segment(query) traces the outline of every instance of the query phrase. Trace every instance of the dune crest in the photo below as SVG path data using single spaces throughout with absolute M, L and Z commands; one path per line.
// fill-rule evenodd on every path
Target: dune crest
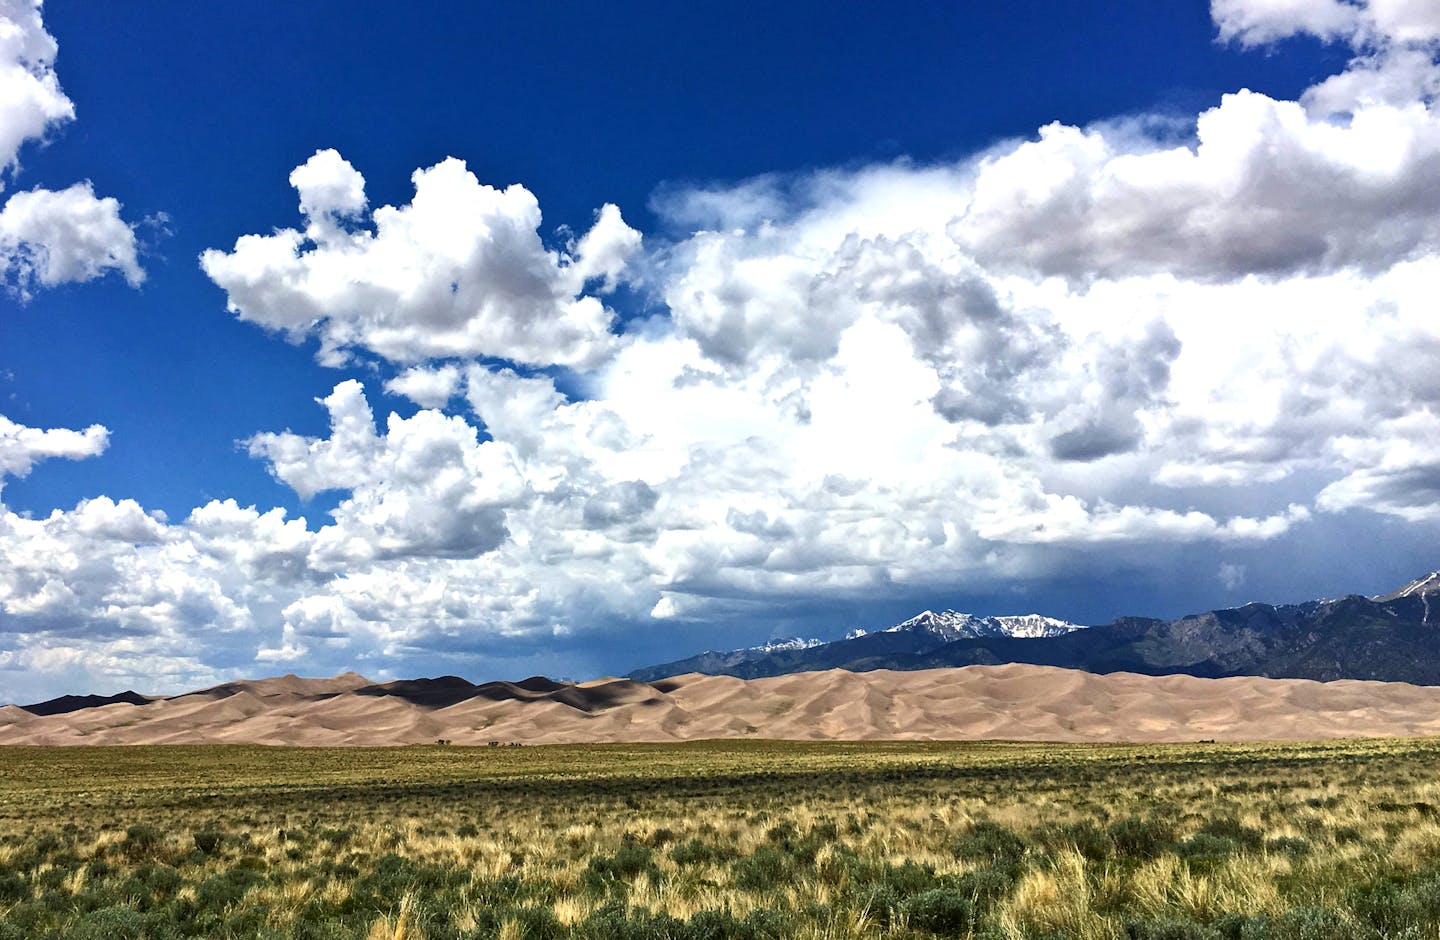
M 375 684 L 353 673 L 328 679 L 280 678 L 235 682 L 146 704 L 118 703 L 42 717 L 11 706 L 0 708 L 0 745 L 211 743 L 326 746 L 380 746 L 451 741 L 455 744 L 657 742 L 711 738 L 761 738 L 827 740 L 949 740 L 986 739 L 1081 742 L 1241 741 L 1440 734 L 1440 687 L 1351 680 L 1329 682 L 1249 677 L 1214 679 L 1122 673 L 1099 675 L 1052 667 L 1013 664 L 911 671 L 846 672 L 840 669 L 751 680 L 691 673 L 650 683 L 610 678 L 572 685 L 534 677 L 519 683 L 497 682 L 475 685 L 453 676 Z

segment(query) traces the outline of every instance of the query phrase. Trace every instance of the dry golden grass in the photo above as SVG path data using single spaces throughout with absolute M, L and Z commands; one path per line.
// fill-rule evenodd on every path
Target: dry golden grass
M 0 937 L 343 937 L 367 940 L 690 938 L 1146 938 L 1439 937 L 1440 913 L 1440 742 L 1414 740 L 1269 746 L 1080 747 L 992 745 L 713 745 L 645 749 L 531 749 L 500 755 L 449 748 L 307 753 L 226 749 L 95 752 L 85 765 L 69 750 L 56 768 L 48 751 L 7 750 L 0 772 Z M 144 755 L 156 760 L 155 776 L 136 787 L 125 775 Z M 230 784 L 218 783 L 211 766 L 226 761 Z M 305 784 L 305 764 L 325 783 Z

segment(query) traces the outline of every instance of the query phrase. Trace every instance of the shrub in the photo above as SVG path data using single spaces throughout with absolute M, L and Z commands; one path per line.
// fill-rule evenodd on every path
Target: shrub
M 623 844 L 612 856 L 594 855 L 587 864 L 585 880 L 591 887 L 602 889 L 614 883 L 632 881 L 643 872 L 648 871 L 657 876 L 659 872 L 653 861 L 653 851 L 648 847 L 631 841 Z
M 1128 940 L 1212 940 L 1214 933 L 1190 921 L 1170 918 L 1130 923 L 1125 926 L 1125 935 Z
M 140 912 L 124 907 L 106 907 L 84 915 L 67 931 L 66 936 L 72 940 L 140 940 L 148 935 L 146 918 Z
M 956 881 L 956 888 L 974 900 L 978 910 L 982 912 L 1009 894 L 1015 880 L 1006 872 L 989 869 L 978 869 L 962 874 Z
M 1225 839 L 1248 850 L 1259 850 L 1264 843 L 1264 833 L 1260 830 L 1245 826 L 1233 817 L 1221 816 L 1207 821 L 1199 830 L 1199 834 Z
M 776 912 L 765 910 L 754 911 L 742 920 L 736 918 L 728 911 L 705 910 L 698 913 L 685 924 L 683 930 L 674 935 L 677 939 L 690 940 L 777 940 L 790 934 L 783 917 Z
M 349 896 L 342 905 L 343 911 L 360 913 L 367 917 L 392 913 L 400 898 L 412 893 L 428 902 L 453 900 L 453 891 L 469 879 L 466 871 L 439 865 L 420 863 L 400 855 L 388 854 L 377 859 L 352 885 Z
M 332 828 L 322 829 L 318 834 L 319 838 L 333 847 L 339 847 L 348 844 L 354 836 L 354 830 L 349 828 Z
M 883 883 L 893 889 L 899 897 L 907 897 L 924 892 L 937 887 L 937 879 L 933 867 L 908 860 L 898 866 L 886 865 L 879 874 Z
M 1072 847 L 1087 859 L 1093 861 L 1101 861 L 1111 856 L 1113 844 L 1105 832 L 1091 822 L 1081 822 L 1063 826 L 1045 826 L 1036 832 L 1035 837 L 1047 850 L 1053 853 Z
M 910 925 L 936 933 L 957 934 L 973 929 L 976 913 L 973 899 L 962 891 L 952 888 L 937 888 L 912 897 L 902 903 L 900 909 L 909 919 Z
M 57 852 L 66 845 L 66 840 L 56 832 L 46 832 L 36 837 L 31 843 L 34 854 L 42 858 Z
M 147 864 L 140 867 L 121 884 L 119 892 L 122 897 L 136 903 L 142 910 L 147 909 L 152 901 L 169 899 L 178 891 L 183 883 L 181 875 L 173 868 L 163 865 L 158 866 Z
M 1192 864 L 1207 867 L 1223 860 L 1237 851 L 1240 847 L 1232 840 L 1201 831 L 1189 839 L 1175 846 L 1176 853 Z
M 295 923 L 292 929 L 292 940 L 348 940 L 352 935 L 343 924 L 327 919 L 319 920 L 300 920 Z
M 1302 838 L 1294 837 L 1278 837 L 1265 842 L 1266 851 L 1276 854 L 1283 854 L 1296 859 L 1302 858 L 1310 854 L 1312 847 L 1310 842 Z
M 5 913 L 4 920 L 0 922 L 13 929 L 16 936 L 25 940 L 45 934 L 44 926 L 47 922 L 51 913 L 44 905 L 38 902 L 21 902 L 9 908 Z
M 1117 855 L 1128 858 L 1149 859 L 1160 855 L 1173 839 L 1173 831 L 1168 825 L 1156 820 L 1147 820 L 1136 817 L 1129 817 L 1111 824 L 1106 830 Z
M 198 850 L 208 855 L 213 854 L 219 849 L 224 840 L 223 832 L 208 829 L 195 832 L 192 837 L 195 845 Z
M 1316 907 L 1302 907 L 1287 911 L 1272 922 L 1270 936 L 1277 940 L 1360 940 L 1374 936 L 1373 931 L 1366 930 L 1339 912 L 1328 908 Z
M 981 821 L 974 824 L 970 831 L 960 838 L 954 848 L 954 854 L 960 858 L 989 862 L 992 867 L 1005 867 L 1017 865 L 1025 854 L 1026 844 L 1022 838 L 1007 828 L 988 821 Z
M 760 845 L 751 856 L 738 859 L 732 867 L 732 876 L 736 885 L 746 890 L 763 891 L 775 889 L 793 875 L 795 865 L 791 855 L 771 846 Z
M 1427 878 L 1415 881 L 1388 879 L 1360 887 L 1351 896 L 1351 906 L 1357 915 L 1387 936 L 1402 936 L 1408 931 L 1419 931 L 1440 924 L 1440 875 L 1432 875 Z
M 207 878 L 196 887 L 195 902 L 199 911 L 222 916 L 227 908 L 235 904 L 253 887 L 263 879 L 254 871 L 242 869 L 231 869 Z
M 664 845 L 672 843 L 676 841 L 677 835 L 674 830 L 667 827 L 659 827 L 642 839 L 636 840 L 652 848 L 658 848 Z
M 1363 841 L 1364 837 L 1362 833 L 1355 827 L 1351 826 L 1343 826 L 1333 830 L 1332 837 L 1337 844 L 1349 844 Z
M 30 892 L 29 886 L 19 873 L 10 870 L 0 869 L 0 903 L 12 903 L 20 901 L 29 896 Z
M 1211 925 L 1211 934 L 1219 940 L 1269 940 L 1270 936 L 1269 920 L 1262 916 L 1249 916 L 1236 913 L 1227 913 L 1216 919 Z
M 130 858 L 141 858 L 151 855 L 159 848 L 163 841 L 163 833 L 157 827 L 146 824 L 132 825 L 127 829 L 125 838 L 121 844 L 124 851 Z
M 557 940 L 571 935 L 556 918 L 551 908 L 542 906 L 517 906 L 509 904 L 487 905 L 475 911 L 476 928 L 464 936 L 468 939 L 490 940 L 498 935 L 507 922 L 513 922 L 521 936 L 527 940 Z M 431 934 L 427 932 L 426 937 L 430 938 Z
M 737 857 L 738 853 L 728 845 L 718 846 L 696 838 L 673 846 L 667 855 L 680 866 L 707 864 L 714 864 L 731 860 Z
M 683 923 L 665 914 L 653 914 L 647 911 L 639 910 L 628 913 L 623 903 L 616 902 L 597 909 L 580 927 L 575 936 L 587 940 L 670 940 L 681 935 L 684 928 Z
M 787 820 L 767 831 L 767 840 L 806 865 L 812 863 L 822 847 L 835 841 L 838 835 L 838 830 L 833 823 L 821 823 L 802 835 L 791 821 Z

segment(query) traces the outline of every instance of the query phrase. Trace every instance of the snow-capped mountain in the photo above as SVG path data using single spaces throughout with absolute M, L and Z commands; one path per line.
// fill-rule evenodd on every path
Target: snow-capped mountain
M 744 648 L 738 652 L 764 653 L 783 650 L 803 650 L 823 645 L 826 641 L 815 638 L 805 638 L 794 637 L 788 638 L 773 639 L 761 645 Z
M 878 632 L 892 633 L 905 632 L 925 632 L 947 642 L 956 640 L 989 637 L 1045 638 L 1058 636 L 1085 628 L 1084 626 L 1037 614 L 978 617 L 972 614 L 948 610 L 937 612 L 926 610 L 912 618 Z M 848 640 L 870 635 L 872 631 L 856 630 L 847 635 Z
M 756 664 L 770 661 L 778 657 L 793 657 L 805 655 L 807 651 L 827 645 L 825 640 L 796 637 L 773 639 L 761 645 L 726 651 L 709 650 L 684 659 L 638 670 L 630 676 L 649 676 L 645 681 L 692 672 L 711 674 L 735 674 L 753 670 Z
M 749 678 L 840 668 L 860 672 L 879 669 L 914 670 L 1017 662 L 1107 673 L 1178 674 L 1213 677 L 1245 675 L 1322 680 L 1355 679 L 1440 686 L 1440 572 L 1431 572 L 1390 593 L 1376 596 L 1351 595 L 1280 605 L 1258 603 L 1188 615 L 1174 620 L 1124 616 L 1108 624 L 1083 628 L 1043 615 L 982 617 L 950 611 L 926 611 L 896 626 L 873 631 L 856 631 L 845 639 L 797 648 L 712 654 L 636 671 L 631 677 L 648 681 L 693 670 Z
M 876 659 L 926 653 L 955 640 L 987 638 L 1034 639 L 1056 637 L 1085 628 L 1038 614 L 1015 616 L 981 617 L 949 610 L 937 613 L 927 610 L 901 623 L 875 631 L 857 630 L 834 642 L 798 638 L 773 640 L 764 645 L 729 651 L 710 650 L 685 659 L 637 670 L 629 676 L 642 682 L 692 672 L 735 675 L 747 678 Z
M 1379 602 L 1385 602 L 1410 597 L 1423 597 L 1434 594 L 1440 593 L 1440 572 L 1431 572 L 1388 594 L 1375 596 L 1370 599 Z
M 1429 625 L 1440 619 L 1440 611 L 1432 611 L 1432 599 L 1440 595 L 1440 572 L 1432 572 L 1413 581 L 1396 591 L 1389 594 L 1375 597 L 1370 599 L 1380 603 L 1386 603 L 1411 599 L 1419 599 L 1423 612 L 1421 619 L 1422 625 Z

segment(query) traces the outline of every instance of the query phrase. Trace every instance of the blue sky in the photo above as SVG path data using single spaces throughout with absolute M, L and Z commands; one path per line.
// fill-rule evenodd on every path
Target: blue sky
M 135 685 L 163 692 L 218 678 L 271 672 L 592 676 L 716 646 L 885 625 L 924 607 L 1051 614 L 1085 622 L 1388 588 L 1437 566 L 1433 356 L 1440 346 L 1426 285 L 1440 266 L 1437 14 L 1408 0 L 852 5 L 615 4 L 603 8 L 421 4 L 104 5 L 0 0 L 10 31 L 0 92 L 0 416 L 0 699 Z

